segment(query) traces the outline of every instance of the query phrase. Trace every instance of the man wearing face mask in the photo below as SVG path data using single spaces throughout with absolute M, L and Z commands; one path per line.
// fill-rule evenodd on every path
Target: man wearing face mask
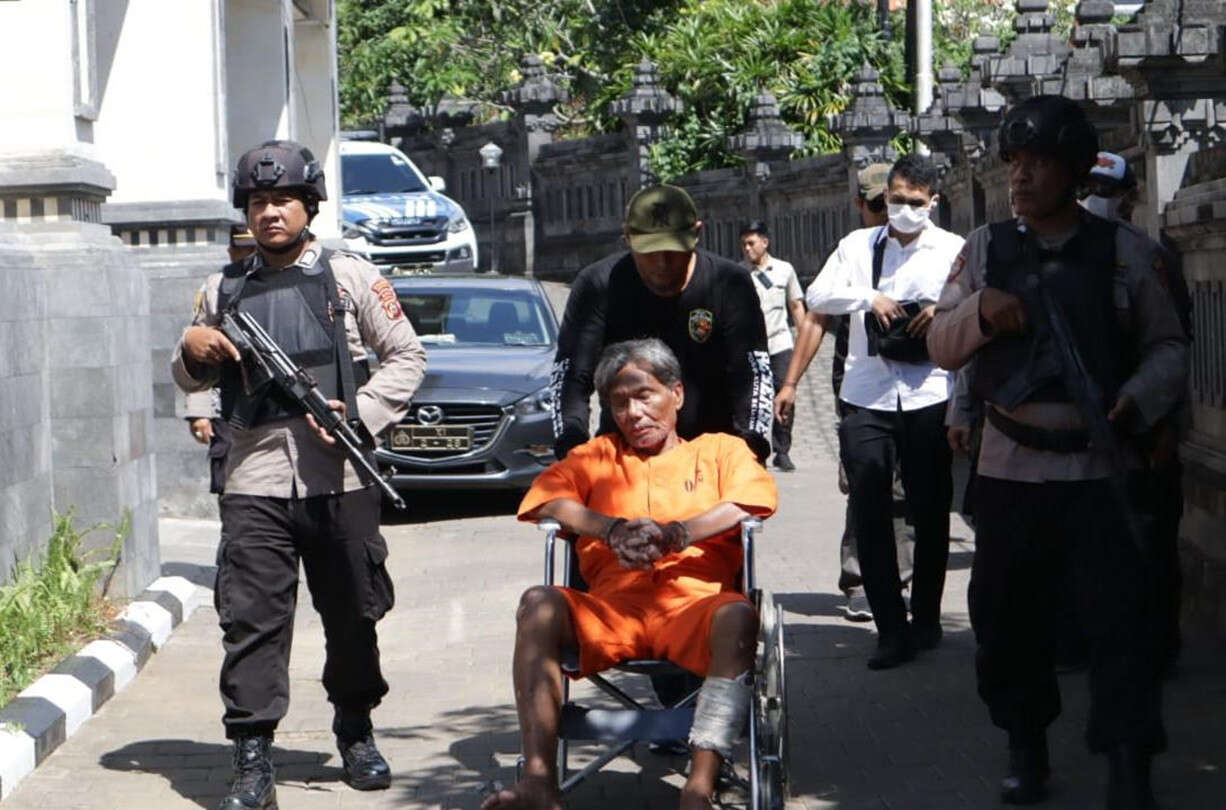
M 574 280 L 560 331 L 553 373 L 555 454 L 560 460 L 574 447 L 589 440 L 590 403 L 597 361 L 606 346 L 626 340 L 653 337 L 661 339 L 678 357 L 687 396 L 678 416 L 677 433 L 687 439 L 709 432 L 726 432 L 742 437 L 761 461 L 770 453 L 774 391 L 763 315 L 752 280 L 744 267 L 696 248 L 702 226 L 690 195 L 677 186 L 659 185 L 641 189 L 629 200 L 623 230 L 629 247 L 583 269 Z M 608 433 L 615 429 L 609 414 L 602 411 L 599 432 Z
M 975 637 L 978 690 L 993 723 L 1008 735 L 1009 772 L 1000 785 L 1003 803 L 1034 804 L 1045 798 L 1050 767 L 1045 729 L 1060 713 L 1059 687 L 1052 667 L 1054 612 L 1066 582 L 1073 582 L 1076 619 L 1089 644 L 1090 707 L 1085 738 L 1091 751 L 1108 755 L 1107 810 L 1157 810 L 1149 779 L 1152 757 L 1166 746 L 1161 713 L 1162 611 L 1158 610 L 1152 535 L 1146 520 L 1154 495 L 1136 474 L 1159 460 L 1154 428 L 1176 408 L 1188 380 L 1188 347 L 1184 328 L 1158 271 L 1160 255 L 1154 242 L 1132 228 L 1092 215 L 1077 205 L 1076 192 L 1097 162 L 1097 134 L 1076 102 L 1060 96 L 1032 96 L 1006 113 L 999 132 L 1000 156 L 1006 162 L 1016 218 L 974 230 L 951 270 L 927 338 L 932 357 L 946 369 L 961 368 L 974 359 L 969 387 L 987 404 L 975 493 L 976 549 L 968 598 Z M 1089 419 L 1106 420 L 1121 453 L 1090 439 Z
M 949 545 L 949 507 L 952 499 L 951 460 L 943 423 L 949 375 L 930 361 L 922 343 L 948 268 L 964 240 L 936 226 L 930 218 L 936 204 L 938 172 L 931 160 L 907 154 L 891 167 L 886 186 L 888 225 L 858 230 L 843 239 L 830 262 L 808 291 L 806 302 L 811 309 L 830 315 L 851 315 L 848 349 L 839 397 L 844 412 L 839 426 L 841 457 L 847 473 L 862 579 L 879 635 L 876 652 L 868 660 L 869 669 L 892 668 L 913 658 L 915 650 L 937 647 L 941 638 L 940 609 Z M 892 480 L 898 462 L 915 531 L 910 625 L 900 590 L 892 511 Z

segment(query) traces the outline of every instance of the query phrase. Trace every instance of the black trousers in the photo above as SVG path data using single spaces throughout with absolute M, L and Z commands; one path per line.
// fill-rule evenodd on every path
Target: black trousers
M 334 731 L 352 739 L 369 731 L 368 713 L 389 690 L 381 674 L 375 623 L 393 606 L 393 585 L 384 565 L 388 547 L 379 532 L 380 492 L 375 486 L 349 493 L 292 499 L 226 494 L 220 500 L 222 530 L 215 595 L 225 654 L 219 678 L 227 737 L 272 733 L 287 710 L 289 701 L 288 667 L 301 559 L 314 606 L 322 619 L 327 647 L 322 679 L 329 700 L 336 708 Z
M 841 457 L 848 476 L 850 506 L 855 526 L 861 576 L 879 633 L 883 636 L 902 634 L 907 630 L 906 606 L 902 600 L 893 516 L 893 480 L 896 463 L 900 466 L 908 511 L 915 531 L 912 580 L 911 611 L 915 624 L 931 625 L 938 622 L 949 551 L 949 514 L 952 497 L 951 454 L 944 425 L 945 403 L 909 411 L 879 411 L 846 404 L 839 428 Z
M 1072 583 L 1072 597 L 1079 630 L 1089 643 L 1090 710 L 1086 738 L 1090 751 L 1103 752 L 1121 743 L 1133 743 L 1157 752 L 1164 746 L 1160 701 L 1161 636 L 1155 627 L 1163 618 L 1154 608 L 1156 589 L 1150 575 L 1152 552 L 1141 552 L 1124 533 L 1121 516 L 1105 481 L 1027 483 L 980 477 L 976 485 L 976 548 L 969 593 L 970 615 L 978 646 L 976 660 L 979 692 L 995 725 L 1015 735 L 1030 736 L 1043 731 L 1061 712 L 1060 694 L 1052 665 L 1060 591 Z
M 777 419 L 772 422 L 772 449 L 774 453 L 780 453 L 789 454 L 792 440 L 792 419 L 785 423 Z M 792 348 L 770 355 L 774 389 L 777 394 L 784 382 L 793 353 Z

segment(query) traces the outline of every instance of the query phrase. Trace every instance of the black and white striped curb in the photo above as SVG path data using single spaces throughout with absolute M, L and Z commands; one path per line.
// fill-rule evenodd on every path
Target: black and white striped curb
M 16 785 L 72 734 L 113 695 L 128 685 L 153 653 L 165 643 L 174 628 L 191 615 L 198 606 L 211 600 L 211 592 L 179 576 L 158 578 L 122 611 L 106 638 L 93 641 L 31 685 L 0 710 L 0 801 L 9 795 Z

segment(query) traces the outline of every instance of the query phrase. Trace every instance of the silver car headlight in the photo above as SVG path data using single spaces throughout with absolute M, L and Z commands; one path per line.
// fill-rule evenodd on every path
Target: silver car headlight
M 527 416 L 553 412 L 553 391 L 547 386 L 515 402 L 514 411 L 517 416 Z
M 452 233 L 457 233 L 465 230 L 470 227 L 469 222 L 464 214 L 460 213 L 448 220 L 448 231 Z

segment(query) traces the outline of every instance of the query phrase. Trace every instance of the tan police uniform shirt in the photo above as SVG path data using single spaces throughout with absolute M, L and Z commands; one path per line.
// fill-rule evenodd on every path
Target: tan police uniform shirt
M 1141 232 L 1122 227 L 1117 230 L 1114 298 L 1116 313 L 1126 336 L 1132 338 L 1139 362 L 1118 393 L 1130 395 L 1136 406 L 1133 429 L 1149 429 L 1177 403 L 1186 386 L 1189 358 L 1187 342 L 1171 299 L 1154 270 L 1159 258 L 1159 247 Z M 994 338 L 981 329 L 979 314 L 981 293 L 985 286 L 990 233 L 986 225 L 971 233 L 952 268 L 940 298 L 927 340 L 931 358 L 946 369 L 959 369 L 975 357 L 976 351 Z M 1104 452 L 1056 453 L 1021 446 L 985 422 L 977 472 L 988 477 L 1027 482 L 1090 480 L 1108 477 L 1111 467 L 1109 458 Z M 1031 402 L 1023 404 L 1013 411 L 1001 411 L 1018 422 L 1048 429 L 1082 429 L 1085 425 L 1074 403 Z M 1076 231 L 1038 240 L 1045 249 L 1057 249 L 1075 235 Z M 953 424 L 960 404 L 951 401 L 949 413 Z
M 360 419 L 371 435 L 376 437 L 403 417 L 425 373 L 426 355 L 389 282 L 367 261 L 348 253 L 334 251 L 329 262 L 339 288 L 350 354 L 355 362 L 367 358 L 367 345 L 378 358 L 379 368 L 357 392 L 356 399 Z M 269 422 L 250 429 L 233 431 L 233 444 L 227 459 L 226 493 L 286 498 L 350 492 L 365 486 L 341 448 L 325 444 L 308 425 L 304 416 Z M 171 362 L 172 377 L 186 393 L 207 391 L 219 383 L 219 366 L 190 364 L 184 359 L 182 338 L 174 350 Z M 217 304 L 222 273 L 210 274 L 197 297 L 193 326 L 216 326 L 221 322 Z M 310 267 L 319 259 L 319 244 L 310 242 L 295 266 Z M 248 273 L 260 271 L 264 266 L 257 252 Z
M 761 267 L 747 263 L 742 263 L 749 271 L 760 300 L 766 328 L 769 354 L 774 355 L 794 348 L 794 340 L 789 324 L 789 307 L 792 302 L 805 298 L 792 263 L 768 255 L 766 265 Z

